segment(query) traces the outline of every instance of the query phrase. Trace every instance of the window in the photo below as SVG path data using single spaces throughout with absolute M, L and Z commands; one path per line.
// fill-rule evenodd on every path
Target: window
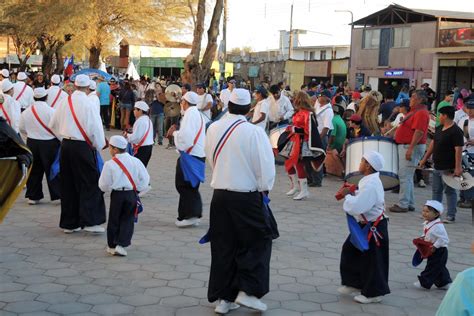
M 400 27 L 398 28 L 393 28 L 393 38 L 392 47 L 396 48 L 405 47 L 410 47 L 411 29 L 410 27 Z
M 314 60 L 315 58 L 315 53 L 316 52 L 312 51 L 310 53 L 310 60 Z
M 374 49 L 379 48 L 380 34 L 380 29 L 366 29 L 368 30 L 364 30 L 363 37 L 363 48 L 366 49 Z
M 326 60 L 326 50 L 321 50 L 320 53 L 320 60 Z

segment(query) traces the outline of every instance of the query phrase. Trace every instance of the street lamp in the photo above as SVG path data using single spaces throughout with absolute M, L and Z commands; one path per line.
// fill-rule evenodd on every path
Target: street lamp
M 348 68 L 348 76 L 347 80 L 349 81 L 349 77 L 351 65 L 352 53 L 353 46 L 352 39 L 354 27 L 353 22 L 353 12 L 349 10 L 335 10 L 335 12 L 340 13 L 350 13 L 351 17 L 351 29 L 350 46 L 350 50 Z

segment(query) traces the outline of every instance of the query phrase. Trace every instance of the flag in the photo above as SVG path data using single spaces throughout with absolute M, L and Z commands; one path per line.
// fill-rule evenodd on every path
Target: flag
M 67 66 L 65 68 L 65 75 L 69 77 L 73 74 L 74 70 L 74 55 L 70 55 L 72 56 L 67 60 Z
M 66 69 L 69 63 L 69 58 L 66 56 L 64 60 L 64 69 Z

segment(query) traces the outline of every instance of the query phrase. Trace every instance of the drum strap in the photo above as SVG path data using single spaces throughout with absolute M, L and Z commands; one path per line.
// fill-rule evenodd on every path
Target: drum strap
M 217 160 L 218 157 L 228 139 L 234 131 L 238 126 L 245 122 L 245 121 L 240 119 L 231 124 L 221 137 L 218 142 L 213 154 L 213 161 L 214 165 L 216 164 Z
M 185 151 L 187 152 L 185 153 L 190 154 L 193 148 L 196 144 L 202 132 L 203 126 L 204 124 L 202 116 L 201 117 L 201 122 L 200 129 L 199 129 L 197 134 L 194 139 L 193 143 L 194 144 Z
M 380 222 L 384 216 L 384 212 L 382 212 L 382 213 L 376 220 L 372 225 L 369 231 L 368 236 L 367 238 L 369 242 L 372 237 L 374 237 L 377 247 L 380 247 L 380 242 L 379 238 L 383 240 L 383 236 L 377 231 L 377 227 Z M 362 213 L 361 216 L 367 224 L 368 225 L 370 225 L 370 223 L 367 219 Z
M 145 141 L 150 131 L 151 127 L 151 121 L 149 118 L 148 123 L 149 123 L 148 126 L 147 130 L 143 137 L 137 145 L 133 145 L 133 152 L 134 156 L 135 156 L 139 149 L 143 144 Z
M 32 112 L 39 124 L 50 134 L 54 137 L 56 137 L 56 136 L 53 132 L 41 119 L 37 112 L 34 103 L 31 107 Z
M 11 122 L 10 118 L 2 103 L 0 103 L 0 109 L 3 113 L 8 124 L 9 125 L 11 126 L 12 125 Z
M 26 89 L 26 85 L 27 86 L 25 82 L 24 85 L 21 91 L 17 97 L 16 96 L 16 101 L 18 101 L 21 97 Z
M 432 227 L 438 224 L 442 224 L 442 222 L 440 221 L 436 223 L 435 223 L 429 227 L 424 229 L 424 236 L 426 236 L 426 235 Z
M 62 91 L 60 87 L 58 90 L 58 92 L 54 100 L 51 105 L 51 106 L 53 109 L 60 96 Z

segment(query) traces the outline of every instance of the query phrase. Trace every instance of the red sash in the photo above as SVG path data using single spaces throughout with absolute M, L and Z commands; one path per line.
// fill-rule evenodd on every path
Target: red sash
M 59 87 L 58 93 L 51 105 L 52 109 L 53 108 L 58 99 L 61 94 L 62 91 Z
M 0 111 L 1 109 L 6 119 L 7 123 L 11 126 L 11 121 L 6 110 L 5 109 L 2 103 L 0 103 Z
M 201 125 L 199 130 L 193 142 L 193 144 L 190 148 L 189 147 L 186 151 L 187 154 L 191 154 L 189 153 L 191 152 L 193 148 L 196 144 L 199 138 L 203 128 L 203 119 L 201 115 Z
M 442 224 L 441 220 L 440 222 L 438 222 L 430 226 L 430 227 L 426 229 L 425 227 L 424 232 L 424 236 L 426 236 L 426 235 L 430 229 L 434 226 L 438 224 Z
M 93 145 L 91 141 L 80 124 L 75 113 L 72 102 L 72 98 L 70 95 L 68 98 L 68 102 L 71 113 L 76 124 L 81 134 L 88 145 L 93 148 Z
M 141 146 L 142 146 L 146 139 L 150 131 L 151 123 L 150 119 L 149 121 L 148 128 L 145 134 L 138 144 L 137 145 L 133 145 L 133 152 L 134 156 L 135 156 Z
M 25 82 L 24 86 L 19 94 L 16 98 L 16 101 L 18 101 L 26 89 L 26 85 L 27 86 Z
M 377 228 L 376 228 L 383 217 L 384 213 L 382 211 L 382 213 L 376 220 L 370 228 L 368 235 L 368 238 L 367 238 L 369 242 L 372 237 L 374 237 L 377 247 L 381 246 L 380 245 L 380 243 L 379 238 L 383 239 L 383 237 L 377 230 Z M 362 213 L 361 216 L 367 224 L 368 223 L 369 223 L 366 218 Z
M 40 118 L 36 110 L 34 105 L 31 106 L 31 107 L 33 115 L 34 115 L 36 119 L 42 127 L 54 137 L 56 137 L 52 130 L 45 124 L 44 123 Z

